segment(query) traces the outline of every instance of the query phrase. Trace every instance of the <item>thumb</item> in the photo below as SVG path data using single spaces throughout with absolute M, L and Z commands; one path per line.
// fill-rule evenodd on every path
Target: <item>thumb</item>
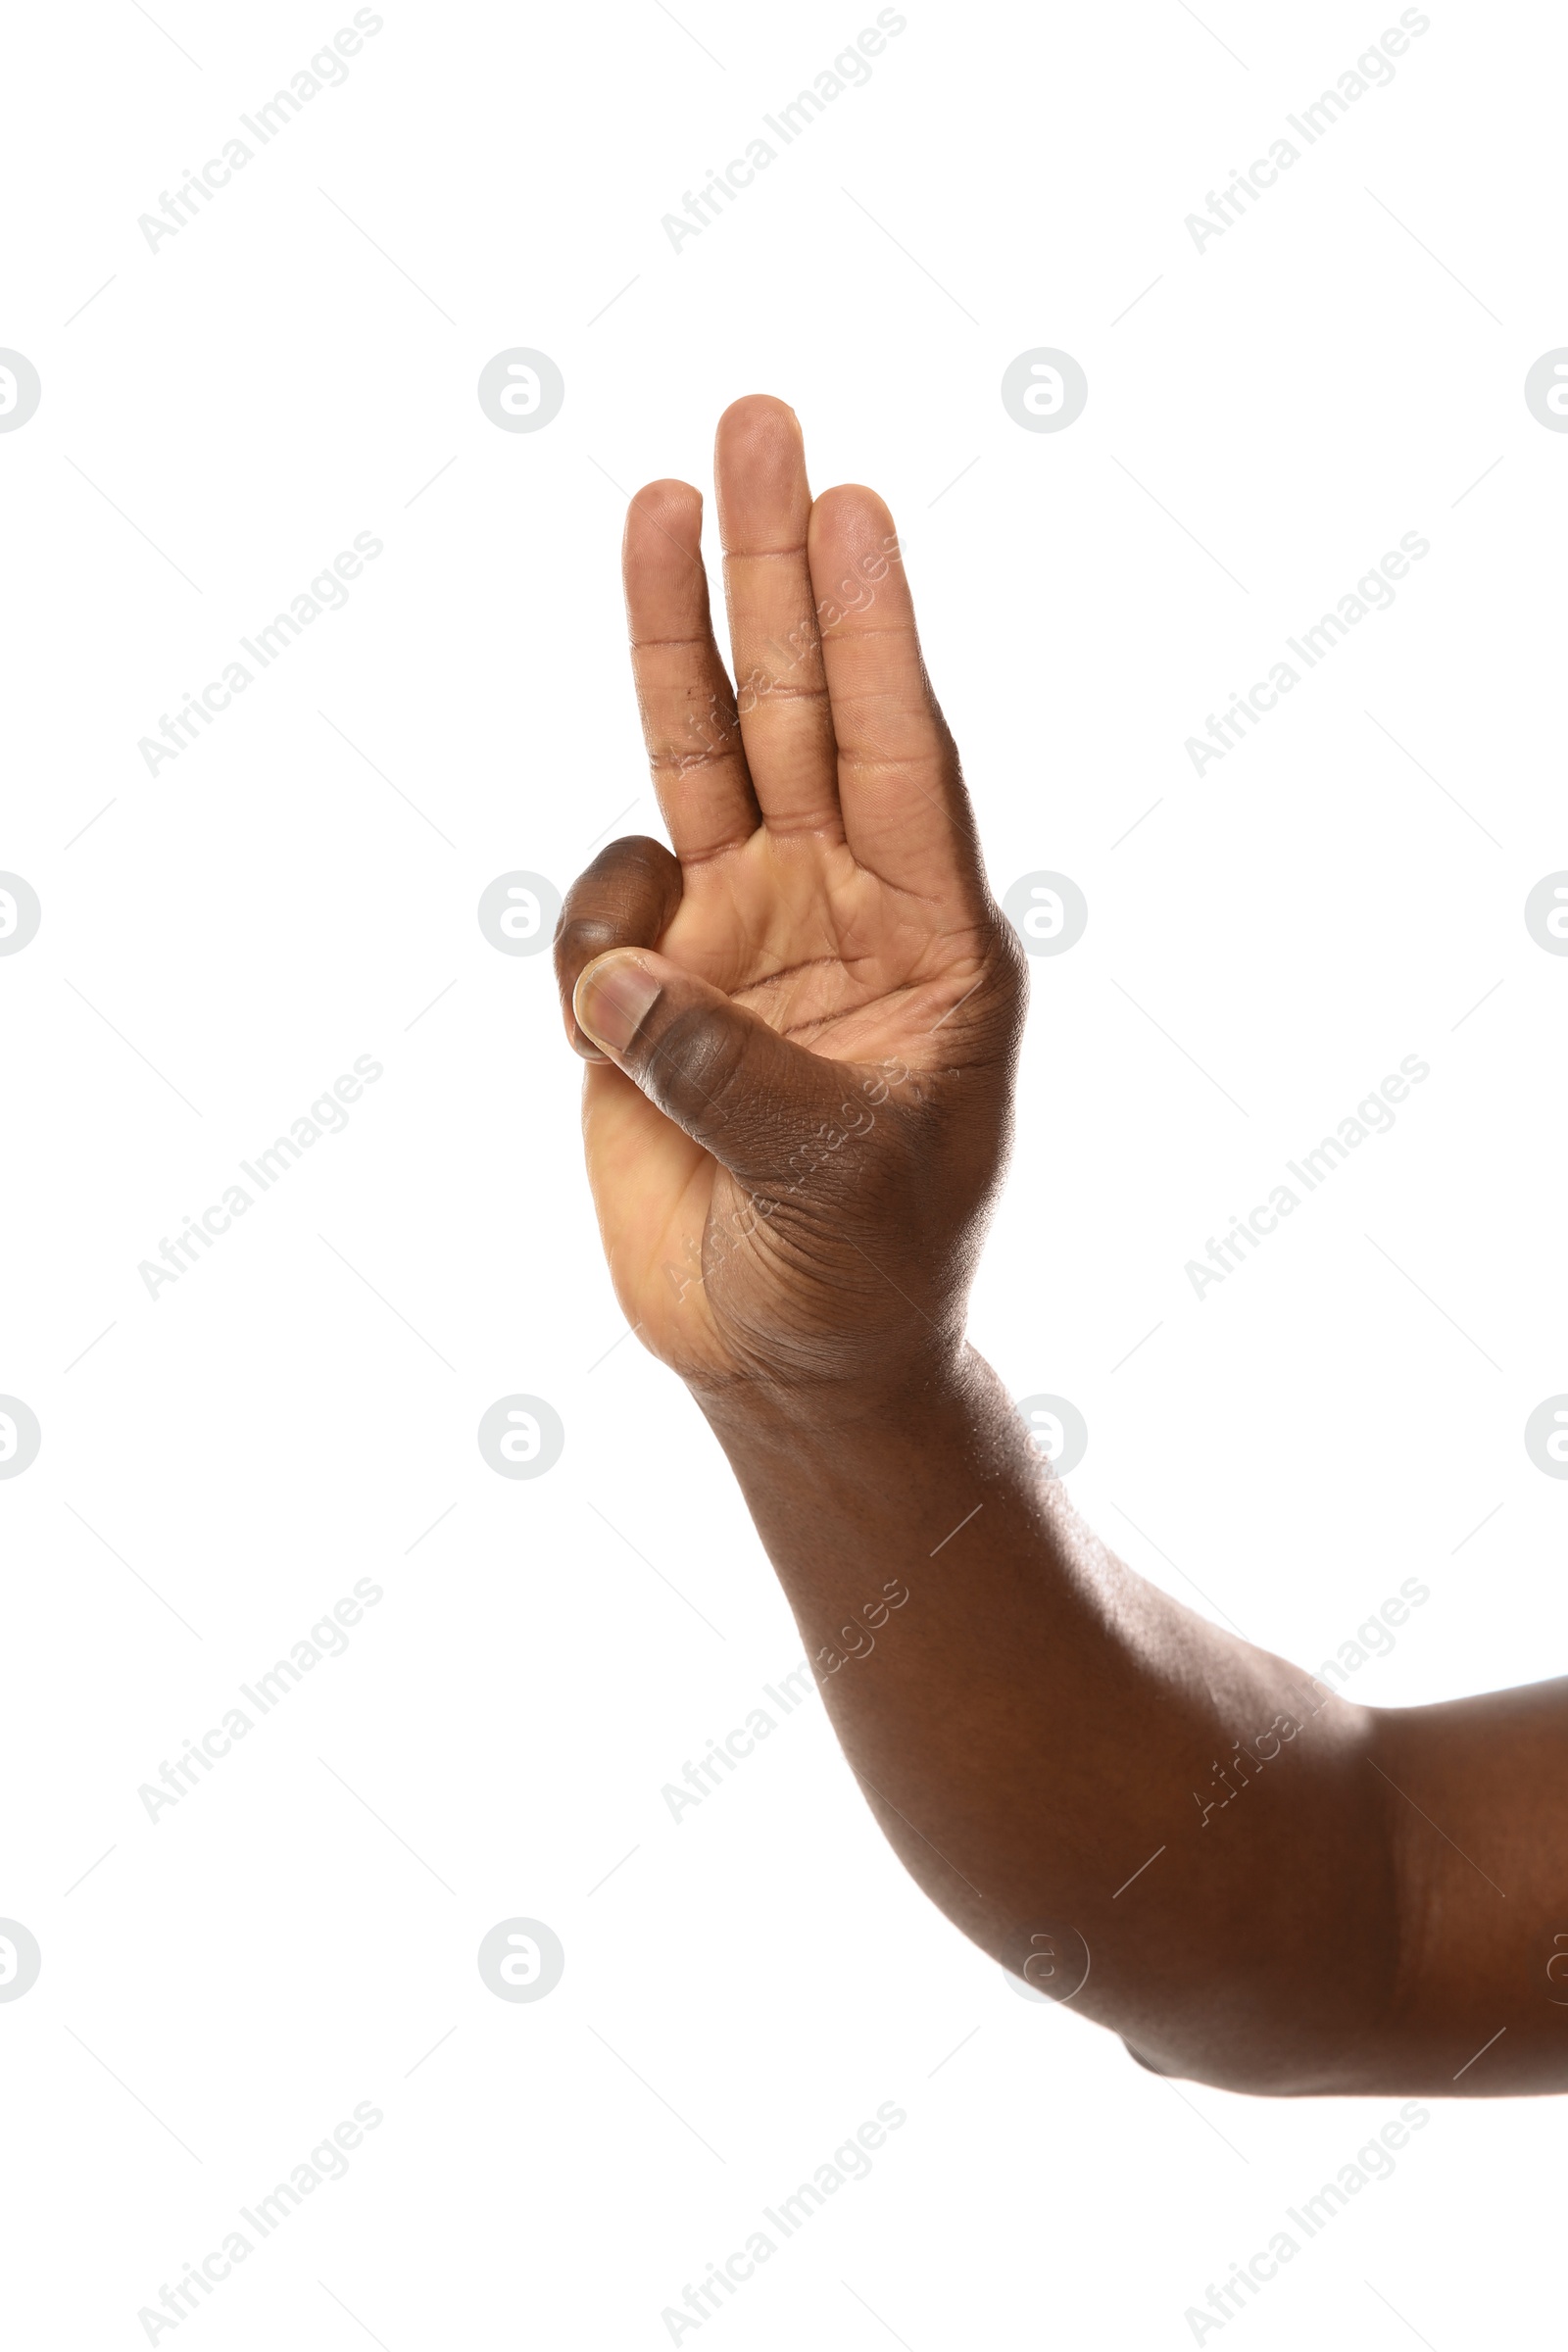
M 574 985 L 573 1009 L 579 1024 L 655 1104 L 749 1188 L 790 1188 L 789 1158 L 799 1143 L 836 1115 L 848 1082 L 845 1068 L 795 1045 L 716 989 L 651 950 L 606 953 L 585 968 Z

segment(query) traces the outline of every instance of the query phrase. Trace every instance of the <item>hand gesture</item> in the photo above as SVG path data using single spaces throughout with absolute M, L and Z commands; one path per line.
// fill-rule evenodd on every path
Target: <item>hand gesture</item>
M 902 557 L 887 507 L 868 489 L 841 486 L 811 501 L 796 416 L 779 401 L 753 396 L 727 410 L 717 429 L 715 475 L 735 684 L 715 648 L 700 546 L 701 493 L 677 480 L 651 483 L 630 504 L 623 556 L 633 665 L 653 781 L 675 854 L 648 838 L 615 841 L 571 887 L 556 946 L 568 1035 L 588 1060 L 583 1120 L 588 1170 L 617 1298 L 647 1346 L 701 1390 L 742 1381 L 835 1397 L 869 1378 L 886 1389 L 956 1347 L 980 1227 L 1004 1152 L 1023 992 L 1023 956 L 987 890 L 957 755 L 924 671 Z

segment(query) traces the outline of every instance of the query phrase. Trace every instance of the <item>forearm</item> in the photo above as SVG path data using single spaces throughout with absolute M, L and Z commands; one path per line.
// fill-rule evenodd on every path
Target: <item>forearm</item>
M 1092 1965 L 1074 2004 L 1120 2033 L 1155 2065 L 1243 2087 L 1291 2090 L 1367 2087 L 1367 2051 L 1385 2038 L 1396 1945 L 1384 1788 L 1367 1763 L 1369 1713 L 1324 1696 L 1287 1663 L 1217 1629 L 1128 1571 L 1072 1513 L 991 1369 L 966 1349 L 877 1399 L 789 1398 L 743 1383 L 702 1397 L 786 1591 L 844 1749 L 889 1840 L 935 1902 L 999 1960 L 1021 1972 L 1035 1935 L 1056 1933 L 1064 1966 L 1083 1937 Z
M 648 485 L 627 514 L 626 594 L 645 740 L 669 839 L 613 842 L 571 887 L 555 943 L 566 1035 L 585 1057 L 584 1142 L 608 1260 L 631 1328 L 699 1396 L 739 1478 L 806 1639 L 830 1714 L 884 1832 L 933 1899 L 999 1960 L 1119 2032 L 1152 2065 L 1253 2090 L 1474 2092 L 1568 2086 L 1568 1927 L 1560 1926 L 1568 1684 L 1400 1712 L 1353 1707 L 1135 1577 L 1075 1519 L 993 1374 L 955 1339 L 1007 1146 L 1029 959 L 988 886 L 956 748 L 930 689 L 892 516 L 872 493 L 849 484 L 812 501 L 794 412 L 759 397 L 725 412 L 714 456 L 737 693 L 711 636 L 698 492 L 670 480 Z M 1044 873 L 1030 878 L 1029 944 L 1065 910 Z M 1258 1515 L 1261 1546 L 1296 1497 L 1283 1488 Z

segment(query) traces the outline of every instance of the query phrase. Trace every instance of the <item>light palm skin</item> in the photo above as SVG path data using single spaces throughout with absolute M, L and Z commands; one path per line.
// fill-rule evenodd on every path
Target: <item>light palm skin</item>
M 666 983 L 653 1026 L 711 1016 L 716 990 L 797 1050 L 772 1057 L 741 1029 L 672 1090 L 637 1062 L 643 1085 L 600 1055 L 588 1070 L 583 1113 L 588 1169 L 617 1298 L 646 1346 L 698 1386 L 753 1377 L 846 1384 L 899 1349 L 954 1341 L 982 1208 L 1000 1170 L 1021 997 L 1021 956 L 986 891 L 955 748 L 929 690 L 890 514 L 873 492 L 843 487 L 811 503 L 798 423 L 784 404 L 757 396 L 732 406 L 718 425 L 715 469 L 737 695 L 712 641 L 700 549 L 701 494 L 677 481 L 650 484 L 629 511 L 623 559 L 634 669 L 652 773 L 676 858 L 650 841 L 616 842 L 571 891 L 558 947 L 562 985 L 578 1050 L 608 1041 L 592 1010 L 604 950 L 643 947 L 642 967 Z

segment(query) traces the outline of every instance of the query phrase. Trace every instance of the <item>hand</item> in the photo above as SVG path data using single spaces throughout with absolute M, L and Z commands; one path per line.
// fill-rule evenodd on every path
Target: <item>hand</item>
M 906 576 L 888 510 L 870 490 L 842 486 L 811 502 L 796 416 L 779 401 L 753 396 L 730 407 L 717 427 L 715 476 L 737 693 L 714 647 L 700 543 L 702 495 L 683 482 L 656 481 L 631 501 L 623 564 L 635 679 L 655 787 L 675 853 L 647 838 L 616 841 L 573 884 L 557 938 L 557 964 L 569 1037 L 587 1059 L 583 1123 L 588 1170 L 617 1298 L 647 1346 L 702 1392 L 750 1383 L 834 1401 L 848 1383 L 889 1390 L 956 1350 L 980 1229 L 1004 1152 L 1023 992 L 1022 953 L 987 889 L 957 758 L 922 664 Z

